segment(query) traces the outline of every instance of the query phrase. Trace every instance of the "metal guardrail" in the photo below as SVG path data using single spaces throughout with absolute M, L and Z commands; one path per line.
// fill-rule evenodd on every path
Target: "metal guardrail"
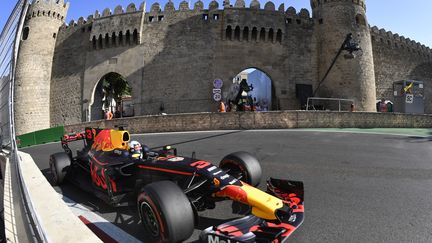
M 328 98 L 314 97 L 310 97 L 307 99 L 306 110 L 309 110 L 309 107 L 311 107 L 314 109 L 312 110 L 316 110 L 314 106 L 315 105 L 312 105 L 310 106 L 310 101 L 316 100 L 329 101 L 337 101 L 338 103 L 338 110 L 340 113 L 341 109 L 341 102 L 348 102 L 352 103 L 349 105 L 354 105 L 354 101 L 353 99 L 349 99 L 333 98 Z
M 8 214 L 12 220 L 12 227 L 6 231 L 6 237 L 9 242 L 47 242 L 43 232 L 37 220 L 36 215 L 31 205 L 28 193 L 24 185 L 19 166 L 20 160 L 15 137 L 16 137 L 14 125 L 14 93 L 15 71 L 21 36 L 24 23 L 25 17 L 29 4 L 28 0 L 17 0 L 17 2 L 7 21 L 7 22 L 0 35 L 0 134 L 0 144 L 2 149 L 6 148 L 9 152 L 6 170 L 10 176 L 7 182 L 12 193 L 9 200 L 13 200 L 14 207 L 8 209 Z

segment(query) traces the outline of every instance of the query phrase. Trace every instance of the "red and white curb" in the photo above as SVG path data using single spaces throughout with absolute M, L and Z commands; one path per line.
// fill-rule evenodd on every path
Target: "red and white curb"
M 69 198 L 63 195 L 59 194 L 59 195 L 65 203 L 71 210 L 73 214 L 79 218 L 93 233 L 105 243 L 125 242 L 132 243 L 137 243 L 141 241 L 132 236 L 110 222 L 93 212 L 89 209 L 83 206 Z

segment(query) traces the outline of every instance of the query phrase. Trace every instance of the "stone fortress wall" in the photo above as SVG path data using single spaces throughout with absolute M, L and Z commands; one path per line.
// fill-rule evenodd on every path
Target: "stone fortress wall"
M 244 1 L 238 0 L 234 3 L 224 2 L 225 6 L 221 6 L 215 1 L 211 2 L 206 10 L 201 0 L 190 7 L 185 0 L 177 8 L 169 1 L 163 8 L 157 3 L 153 4 L 149 12 L 144 11 L 144 3 L 137 7 L 132 3 L 125 8 L 119 6 L 112 12 L 108 9 L 59 27 L 53 58 L 50 92 L 50 126 L 72 124 L 96 118 L 100 113 L 97 102 L 102 97 L 95 90 L 100 79 L 109 72 L 116 72 L 124 76 L 132 88 L 135 115 L 157 114 L 162 105 L 167 113 L 215 111 L 218 104 L 212 100 L 212 81 L 218 77 L 224 81 L 223 92 L 227 91 L 233 77 L 246 68 L 254 67 L 264 71 L 272 80 L 274 109 L 300 109 L 299 102 L 296 98 L 295 84 L 310 84 L 315 88 L 330 60 L 336 53 L 344 38 L 334 40 L 333 46 L 327 50 L 325 35 L 327 19 L 319 18 L 321 9 L 318 5 L 325 7 L 324 1 L 312 0 L 313 16 L 305 8 L 298 11 L 292 7 L 286 8 L 283 4 L 277 7 L 270 1 L 263 6 L 256 0 L 246 7 Z M 362 77 L 375 78 L 376 96 L 392 100 L 392 82 L 403 79 L 416 79 L 426 81 L 426 113 L 432 113 L 432 66 L 432 50 L 410 40 L 369 26 L 364 19 L 365 28 L 357 31 L 356 19 L 352 16 L 353 23 L 333 32 L 346 35 L 346 31 L 355 30 L 354 37 L 372 42 L 373 61 L 366 55 L 346 65 L 339 59 L 328 81 L 348 77 L 353 67 L 356 71 L 351 84 L 357 79 L 363 82 Z M 364 11 L 365 1 L 353 0 L 345 3 L 344 8 L 351 9 L 353 4 L 358 12 Z M 347 96 L 357 93 L 348 87 L 338 97 Z M 372 87 L 367 79 L 360 86 L 363 90 Z M 329 6 L 342 1 L 324 0 Z M 333 12 L 327 11 L 330 19 Z
M 402 80 L 416 80 L 425 81 L 425 109 L 427 113 L 432 113 L 432 85 L 432 50 L 428 47 L 408 38 L 374 26 L 371 29 L 371 33 L 376 80 L 377 98 L 383 97 L 390 100 L 393 96 L 393 91 L 392 82 Z

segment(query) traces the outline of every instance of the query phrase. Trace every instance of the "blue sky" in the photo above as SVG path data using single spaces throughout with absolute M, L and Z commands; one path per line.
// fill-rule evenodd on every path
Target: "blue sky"
M 377 26 L 414 40 L 432 48 L 432 0 L 366 0 L 367 8 L 367 13 L 369 24 Z M 96 10 L 101 11 L 108 6 L 112 11 L 118 5 L 122 5 L 125 9 L 128 4 L 132 2 L 139 6 L 142 1 L 134 0 L 69 0 L 70 4 L 69 12 L 67 18 L 67 23 L 72 19 L 76 20 L 81 16 L 86 17 L 91 14 Z M 0 27 L 2 30 L 10 13 L 17 1 L 15 0 L 1 0 L 0 7 Z M 288 1 L 275 0 L 276 9 L 281 3 L 285 3 L 285 9 L 289 6 L 295 7 L 298 11 L 302 8 L 306 8 L 310 10 L 310 0 L 286 0 Z M 151 0 L 147 2 L 147 10 L 153 3 L 158 1 Z M 173 0 L 177 9 L 179 4 L 180 0 Z M 168 0 L 159 1 L 163 7 Z M 207 9 L 209 0 L 204 0 L 204 4 Z M 249 6 L 250 0 L 246 0 L 246 5 Z M 264 7 L 265 1 L 261 1 L 261 6 Z M 192 6 L 196 0 L 190 0 Z M 219 0 L 220 7 L 222 4 L 222 0 Z M 232 4 L 236 0 L 231 0 Z

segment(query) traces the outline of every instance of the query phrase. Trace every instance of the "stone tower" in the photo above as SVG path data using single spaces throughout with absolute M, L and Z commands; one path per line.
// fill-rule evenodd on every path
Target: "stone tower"
M 369 26 L 366 17 L 366 9 L 365 0 L 311 0 L 311 5 L 313 13 L 313 17 L 316 24 L 316 36 L 318 52 L 318 80 L 322 79 L 342 44 L 347 34 L 352 33 L 355 41 L 361 45 L 362 53 L 351 59 L 347 59 L 344 52 L 339 56 L 335 65 L 317 92 L 316 96 L 325 97 L 355 99 L 356 110 L 361 111 L 376 111 L 375 105 L 376 99 L 375 79 L 372 46 Z
M 18 135 L 50 127 L 50 88 L 52 65 L 57 35 L 60 27 L 64 22 L 69 4 L 65 4 L 63 0 L 33 0 L 26 15 L 17 62 L 16 72 L 15 93 L 15 113 L 16 133 Z

